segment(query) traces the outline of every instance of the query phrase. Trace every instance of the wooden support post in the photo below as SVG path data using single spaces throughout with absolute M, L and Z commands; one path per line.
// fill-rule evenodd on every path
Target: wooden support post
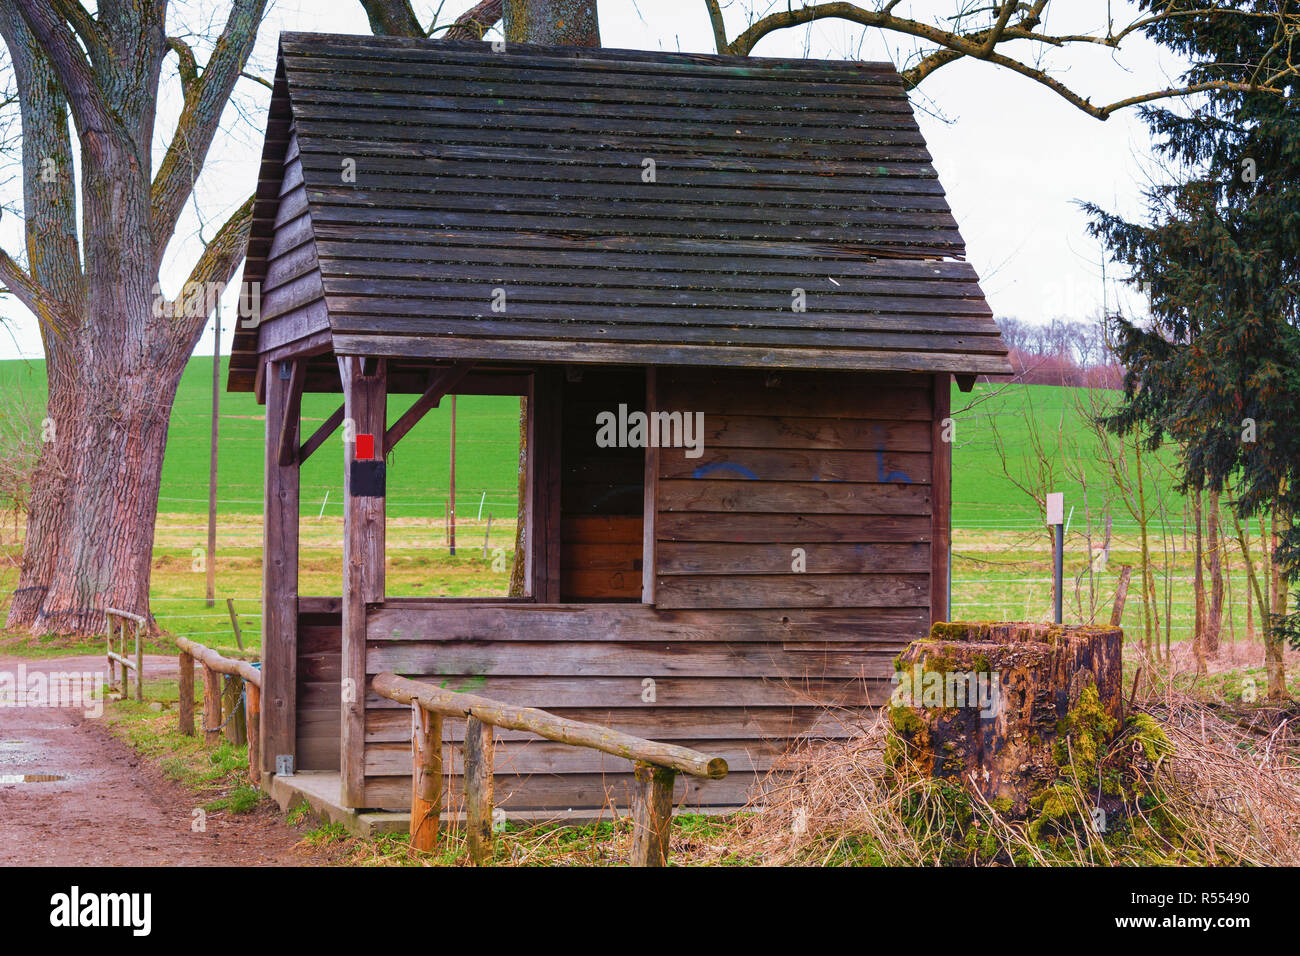
M 343 585 L 341 673 L 343 691 L 340 738 L 341 799 L 348 808 L 364 806 L 364 741 L 366 605 L 383 601 L 385 590 L 385 496 L 353 494 L 352 471 L 357 443 L 345 442 Z M 387 377 L 386 360 L 367 360 L 357 356 L 339 356 L 347 419 L 352 421 L 355 435 L 373 435 L 375 460 L 384 462 Z
M 528 417 L 527 457 L 530 461 L 528 477 L 528 507 L 519 519 L 528 521 L 528 569 L 531 574 L 531 594 L 539 603 L 560 603 L 561 447 L 561 419 L 564 396 L 563 373 L 557 369 L 544 367 L 535 373 Z
M 179 656 L 179 679 L 178 683 L 179 729 L 181 733 L 187 736 L 193 736 L 195 732 L 194 717 L 194 659 L 189 653 L 182 651 Z
M 414 850 L 432 851 L 438 843 L 442 796 L 442 720 L 440 715 L 431 713 L 416 703 L 411 703 L 412 727 L 412 794 L 410 828 L 411 845 Z
M 677 771 L 638 761 L 635 765 L 631 813 L 633 826 L 631 856 L 631 866 L 660 867 L 667 864 L 671 831 L 672 795 Z
M 949 600 L 948 589 L 949 567 L 952 455 L 951 433 L 944 424 L 951 414 L 951 386 L 948 372 L 934 375 L 931 431 L 932 431 L 931 533 L 930 624 L 949 619 Z
M 493 727 L 470 715 L 466 721 L 465 738 L 463 746 L 467 844 L 471 860 L 476 866 L 493 860 L 495 854 L 492 816 L 494 807 L 493 780 Z
M 260 689 L 255 683 L 245 682 L 245 700 L 247 731 L 249 780 L 255 786 L 261 786 L 260 735 Z
M 204 663 L 203 670 L 203 708 L 204 742 L 206 746 L 215 746 L 220 742 L 222 713 L 220 675 Z
M 279 459 L 279 437 L 289 408 L 291 378 L 281 378 L 279 363 L 269 362 L 265 364 L 266 418 L 265 443 L 265 517 L 264 521 L 262 635 L 263 687 L 267 712 L 261 724 L 263 736 L 259 747 L 263 771 L 275 772 L 277 755 L 296 756 L 297 616 L 299 517 L 299 461 L 281 466 Z
M 656 521 L 658 504 L 657 487 L 658 483 L 659 451 L 656 442 L 655 447 L 645 448 L 643 503 L 642 584 L 641 602 L 652 606 L 655 602 L 656 582 Z M 646 411 L 649 416 L 658 410 L 657 377 L 655 367 L 648 367 L 645 372 L 646 380 Z
M 136 698 L 137 702 L 143 702 L 143 644 L 141 638 L 141 624 L 137 622 L 134 628 L 135 644 Z M 124 623 L 123 632 L 125 627 Z
M 243 680 L 238 677 L 226 675 L 224 679 L 222 715 L 223 714 L 225 740 L 232 744 L 239 745 L 246 743 L 246 729 L 242 696 Z

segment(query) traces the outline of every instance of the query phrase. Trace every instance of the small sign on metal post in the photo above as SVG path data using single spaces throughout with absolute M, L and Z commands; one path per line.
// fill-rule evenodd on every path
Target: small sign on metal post
M 1063 551 L 1064 529 L 1064 493 L 1048 493 L 1046 500 L 1047 524 L 1054 528 L 1054 571 L 1053 580 L 1054 622 L 1058 624 L 1063 623 Z

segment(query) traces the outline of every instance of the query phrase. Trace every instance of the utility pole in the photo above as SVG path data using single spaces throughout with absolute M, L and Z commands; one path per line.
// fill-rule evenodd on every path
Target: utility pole
M 208 530 L 206 564 L 206 607 L 213 607 L 215 603 L 215 563 L 216 541 L 217 487 L 219 399 L 220 391 L 221 317 L 221 304 L 218 296 L 215 310 L 210 447 Z
M 456 397 L 453 393 L 451 397 L 450 412 L 451 416 L 450 431 L 450 463 L 449 486 L 449 533 L 450 555 L 454 556 L 456 552 L 455 525 L 455 456 L 456 434 Z

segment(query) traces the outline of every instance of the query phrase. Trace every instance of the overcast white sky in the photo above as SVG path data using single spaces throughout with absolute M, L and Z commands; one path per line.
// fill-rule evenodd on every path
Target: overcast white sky
M 1149 138 L 1135 111 L 1125 110 L 1104 123 L 1087 116 L 1041 85 L 991 64 L 963 60 L 937 71 L 910 98 L 994 313 L 1034 322 L 1095 316 L 1105 300 L 1113 309 L 1117 295 L 1133 309 L 1141 307 L 1111 281 L 1103 284 L 1102 255 L 1075 203 L 1083 199 L 1135 215 L 1150 159 Z M 167 255 L 162 286 L 170 295 L 180 287 L 197 253 L 201 222 L 208 236 L 254 188 L 269 90 L 243 80 L 201 178 L 198 199 Z M 604 47 L 715 53 L 704 0 L 598 0 Z M 1155 46 L 1141 41 L 1129 44 L 1121 55 L 1097 46 L 1051 54 L 1052 75 L 1099 104 L 1171 84 L 1181 65 Z M 905 61 L 914 48 L 910 41 L 833 20 L 767 36 L 755 49 L 755 55 Z M 358 0 L 274 0 L 249 69 L 269 78 L 273 74 L 276 37 L 283 30 L 368 34 L 368 23 Z M 1057 0 L 1047 25 L 1054 33 L 1104 30 L 1108 7 L 1122 24 L 1134 8 L 1116 0 Z M 0 300 L 0 316 L 8 319 L 8 331 L 0 331 L 0 358 L 41 357 L 35 320 L 7 296 Z M 173 11 L 168 30 L 199 29 L 225 16 L 229 3 L 200 0 Z M 787 4 L 752 0 L 723 1 L 731 38 L 755 16 Z M 950 12 L 962 5 L 955 0 L 905 0 L 897 12 L 925 20 L 932 11 Z M 158 157 L 175 116 L 174 59 L 163 70 L 172 90 L 160 113 Z M 19 224 L 9 215 L 0 220 L 0 244 L 16 256 L 23 249 Z M 444 23 L 472 5 L 471 0 L 448 0 L 441 11 Z M 430 23 L 435 3 L 416 3 L 423 23 Z M 212 354 L 210 328 L 195 354 Z M 231 329 L 227 318 L 222 352 L 229 350 Z M 1 188 L 14 200 L 15 181 Z

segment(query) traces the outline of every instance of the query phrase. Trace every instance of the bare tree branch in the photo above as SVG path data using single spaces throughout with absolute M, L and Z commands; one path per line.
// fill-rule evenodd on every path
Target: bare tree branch
M 76 185 L 66 98 L 50 61 L 33 36 L 23 16 L 10 4 L 0 4 L 0 35 L 4 38 L 20 99 L 22 124 L 23 217 L 28 269 L 25 273 L 15 264 L 8 266 L 6 284 L 31 308 L 18 287 L 25 276 L 36 286 L 47 305 L 41 310 L 32 309 L 45 322 L 56 323 L 82 303 L 86 290 L 78 233 Z
M 241 77 L 255 82 L 269 90 L 273 90 L 274 86 L 273 82 L 259 75 L 243 71 L 240 75 Z
M 225 26 L 202 73 L 198 73 L 192 51 L 181 41 L 168 39 L 168 46 L 178 54 L 185 103 L 175 133 L 153 183 L 151 195 L 153 233 L 156 264 L 160 264 L 163 253 L 192 190 L 217 130 L 224 107 L 247 62 L 268 0 L 234 0 Z
M 89 53 L 92 61 L 107 55 L 107 46 L 103 32 L 98 24 L 84 7 L 76 0 L 51 0 L 52 4 L 60 15 L 64 17 L 72 27 Z
M 255 196 L 250 196 L 226 221 L 207 245 L 193 267 L 180 294 L 182 299 L 190 288 L 209 289 L 212 283 L 228 283 L 244 256 L 251 227 Z M 169 339 L 169 347 L 174 353 L 173 358 L 187 356 L 194 347 L 206 324 L 208 316 L 204 315 L 178 315 L 178 321 L 188 321 L 192 327 L 186 332 Z
M 11 293 L 44 324 L 57 325 L 63 313 L 63 307 L 53 300 L 7 252 L 0 248 L 0 283 Z
M 504 15 L 504 0 L 483 0 L 475 6 L 458 17 L 442 37 L 448 40 L 460 40 L 481 41 L 483 37 Z
M 1056 48 L 1079 44 L 1093 44 L 1115 49 L 1129 36 L 1172 18 L 1215 14 L 1277 20 L 1282 33 L 1292 38 L 1300 31 L 1300 19 L 1293 14 L 1205 9 L 1174 9 L 1170 3 L 1153 13 L 1139 17 L 1118 31 L 1109 23 L 1103 35 L 1073 34 L 1056 35 L 1037 32 L 1050 0 L 1037 0 L 1032 4 L 1006 2 L 987 8 L 998 17 L 989 28 L 963 32 L 893 14 L 895 0 L 873 11 L 849 2 L 828 2 L 788 8 L 761 18 L 726 46 L 729 53 L 748 56 L 759 41 L 770 33 L 824 19 L 842 19 L 865 26 L 914 37 L 939 47 L 927 53 L 900 74 L 911 89 L 941 67 L 966 57 L 984 60 L 1014 71 L 1048 88 L 1088 115 L 1104 120 L 1118 110 L 1141 103 L 1213 89 L 1283 93 L 1276 83 L 1300 73 L 1294 62 L 1261 82 L 1215 81 L 1151 91 L 1099 106 L 1050 75 L 1047 70 L 996 51 L 1001 44 L 1021 40 Z M 711 18 L 716 2 L 709 0 Z M 720 17 L 714 19 L 715 34 Z
M 55 7 L 41 0 L 12 0 L 37 42 L 43 49 L 60 84 L 64 89 L 75 120 L 83 135 L 97 133 L 109 136 L 117 127 L 94 77 L 93 69 L 78 45 L 76 38 Z M 94 144 L 93 134 L 87 142 Z
M 718 0 L 705 0 L 712 26 L 717 53 L 725 55 L 731 52 L 726 37 L 726 28 Z

